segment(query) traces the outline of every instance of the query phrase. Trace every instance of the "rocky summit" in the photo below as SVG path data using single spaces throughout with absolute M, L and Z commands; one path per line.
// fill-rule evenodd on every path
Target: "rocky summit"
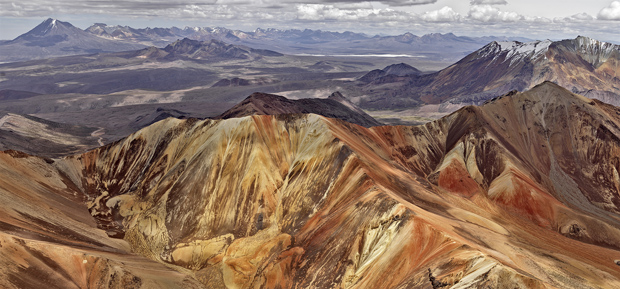
M 263 288 L 620 288 L 620 177 L 620 109 L 574 94 L 548 81 L 524 93 L 515 92 L 489 101 L 480 107 L 465 107 L 439 120 L 420 126 L 383 126 L 368 128 L 314 114 L 255 115 L 222 120 L 164 119 L 123 139 L 80 155 L 56 159 L 45 159 L 13 151 L 0 152 L 0 276 L 0 288 Z

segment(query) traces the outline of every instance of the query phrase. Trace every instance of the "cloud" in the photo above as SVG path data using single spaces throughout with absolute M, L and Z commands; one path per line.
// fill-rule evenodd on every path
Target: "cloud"
M 598 13 L 598 17 L 599 19 L 608 20 L 620 20 L 620 1 L 613 1 L 609 6 L 604 8 Z
M 460 20 L 461 16 L 461 15 L 454 11 L 451 7 L 446 6 L 442 8 L 441 9 L 427 12 L 421 16 L 422 19 L 429 22 L 454 22 Z
M 412 15 L 408 13 L 391 9 L 354 8 L 347 8 L 343 9 L 334 5 L 318 4 L 296 4 L 297 20 L 320 21 L 332 20 L 347 21 L 374 21 L 378 22 L 387 21 L 407 21 L 411 19 Z
M 505 0 L 471 0 L 470 3 L 472 5 L 505 5 L 509 3 Z
M 371 2 L 377 2 L 389 6 L 411 6 L 433 4 L 439 0 L 382 0 L 370 1 L 348 0 L 260 0 L 258 1 L 254 1 L 257 5 L 261 3 L 280 4 L 288 4 L 297 5 L 312 4 L 335 5 L 340 8 L 347 6 L 367 6 L 371 5 Z M 217 0 L 218 5 L 222 1 L 230 1 L 228 0 Z M 231 0 L 234 1 L 246 1 L 244 0 Z
M 594 20 L 596 19 L 592 16 L 584 12 L 585 13 L 579 13 L 568 17 L 560 18 L 556 18 L 555 17 L 554 22 L 589 22 Z
M 103 0 L 78 1 L 70 0 L 32 0 L 30 1 L 0 1 L 0 16 L 19 17 L 30 17 L 71 14 L 105 14 L 119 16 L 147 16 L 173 18 L 181 18 L 186 17 L 188 13 L 201 17 L 209 18 L 208 11 L 222 10 L 217 7 L 232 7 L 232 11 L 239 11 L 243 14 L 248 11 L 253 12 L 257 10 L 274 10 L 277 6 L 281 11 L 269 12 L 276 14 L 288 13 L 294 13 L 298 5 L 332 5 L 336 9 L 342 10 L 349 9 L 372 9 L 374 5 L 370 2 L 376 2 L 393 7 L 434 4 L 439 0 L 388 0 L 368 1 L 346 0 L 149 0 L 132 0 L 128 1 L 114 0 L 107 1 Z
M 489 5 L 475 5 L 471 7 L 468 16 L 469 19 L 482 22 L 512 22 L 519 21 L 524 19 L 524 17 L 515 12 L 505 12 L 498 9 Z
M 393 0 L 389 1 L 380 1 L 381 3 L 386 4 L 392 6 L 409 6 L 420 5 L 433 4 L 437 2 L 437 0 Z

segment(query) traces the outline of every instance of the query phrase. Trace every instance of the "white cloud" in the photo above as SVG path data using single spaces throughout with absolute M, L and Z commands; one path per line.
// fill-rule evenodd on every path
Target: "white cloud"
M 381 3 L 386 4 L 392 6 L 406 6 L 421 5 L 432 4 L 437 2 L 437 0 L 392 0 L 388 1 L 380 1 Z
M 387 21 L 407 21 L 413 17 L 408 13 L 391 9 L 373 9 L 369 8 L 347 9 L 342 9 L 334 5 L 320 4 L 300 4 L 296 6 L 297 18 L 299 20 L 321 21 L 328 20 L 351 21 L 374 21 L 378 22 Z
M 461 15 L 454 11 L 451 7 L 446 6 L 442 8 L 441 9 L 427 12 L 421 16 L 422 19 L 429 22 L 454 22 L 460 20 L 461 16 Z
M 505 0 L 471 0 L 470 3 L 472 5 L 505 5 L 509 3 Z
M 609 6 L 604 8 L 598 13 L 598 17 L 599 19 L 610 20 L 620 20 L 620 1 L 613 1 Z
M 556 18 L 552 21 L 557 22 L 589 22 L 594 20 L 596 19 L 592 16 L 584 12 L 585 13 L 580 13 L 567 17 L 561 18 Z
M 343 8 L 344 5 L 367 5 L 371 2 L 378 2 L 390 6 L 411 6 L 433 4 L 439 0 L 386 0 L 368 1 L 346 0 L 280 0 L 262 0 L 260 1 L 254 1 L 256 2 L 265 4 L 266 3 L 283 5 L 287 5 L 293 4 L 297 5 L 310 4 L 314 4 L 335 5 L 340 8 Z M 243 0 L 231 0 L 234 1 L 245 1 Z M 219 3 L 223 0 L 218 0 L 218 5 Z
M 475 5 L 470 8 L 468 15 L 469 19 L 482 22 L 513 22 L 525 19 L 524 17 L 515 12 L 508 12 L 502 11 L 497 8 L 493 7 L 489 5 Z

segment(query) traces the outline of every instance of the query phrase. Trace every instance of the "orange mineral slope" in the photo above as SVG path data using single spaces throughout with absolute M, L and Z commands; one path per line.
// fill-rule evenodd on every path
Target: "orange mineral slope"
M 415 127 L 364 127 L 315 115 L 252 116 L 222 120 L 163 120 L 118 142 L 78 156 L 48 162 L 34 157 L 0 159 L 4 174 L 16 174 L 10 181 L 0 182 L 2 196 L 17 205 L 25 195 L 36 193 L 49 199 L 68 200 L 52 206 L 65 213 L 77 223 L 70 228 L 80 236 L 68 243 L 69 230 L 58 230 L 48 238 L 3 229 L 7 239 L 16 238 L 47 246 L 38 250 L 59 264 L 59 252 L 78 252 L 107 259 L 138 258 L 144 263 L 116 262 L 114 266 L 139 283 L 133 288 L 153 288 L 169 277 L 169 288 L 200 286 L 204 288 L 620 288 L 620 219 L 618 215 L 619 110 L 578 96 L 547 82 L 528 92 L 505 96 L 479 107 L 467 107 L 433 123 Z M 38 272 L 25 270 L 39 261 L 13 258 L 10 276 L 37 276 Z M 5 222 L 27 229 L 34 222 L 0 203 L 0 208 L 10 213 Z M 54 271 L 48 260 L 46 270 L 59 274 L 58 285 L 78 273 L 78 261 Z M 110 269 L 89 268 L 90 280 L 109 280 Z M 6 288 L 34 288 L 4 278 Z M 3 244 L 0 254 L 13 257 L 12 249 Z M 160 265 L 162 274 L 156 278 L 147 274 Z M 81 201 L 72 196 L 84 197 L 83 213 L 79 211 Z M 17 185 L 23 193 L 9 195 Z M 16 173 L 12 167 L 31 166 Z M 100 288 L 115 287 L 99 281 Z M 84 217 L 89 210 L 95 221 Z

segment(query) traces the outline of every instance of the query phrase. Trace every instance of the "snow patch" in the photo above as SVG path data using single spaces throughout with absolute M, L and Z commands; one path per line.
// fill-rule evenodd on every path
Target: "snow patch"
M 620 46 L 610 43 L 599 41 L 588 37 L 578 36 L 574 41 L 576 51 L 587 61 L 591 63 L 595 66 L 608 60 L 608 59 L 614 51 L 620 50 Z
M 534 60 L 544 56 L 552 42 L 551 40 L 545 40 L 543 41 L 535 41 L 524 43 L 516 41 L 502 41 L 494 42 L 486 48 L 482 54 L 483 57 L 490 56 L 494 56 L 493 61 L 497 60 L 500 56 L 506 54 L 503 62 L 510 61 L 509 67 L 525 59 Z

